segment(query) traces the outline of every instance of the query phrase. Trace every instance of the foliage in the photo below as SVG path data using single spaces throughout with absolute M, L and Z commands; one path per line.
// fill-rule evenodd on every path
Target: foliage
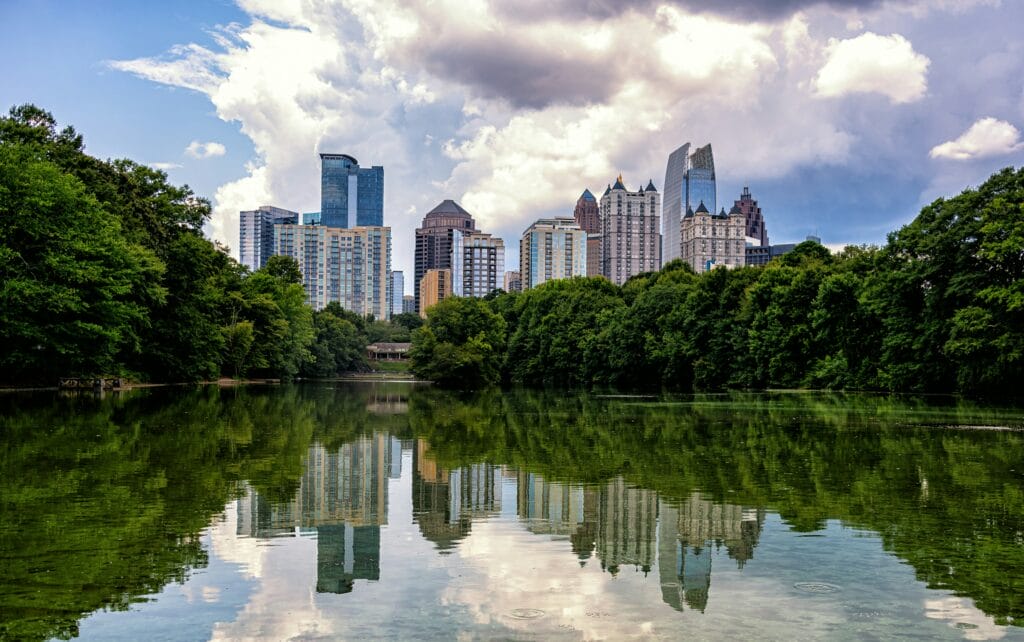
M 410 357 L 412 361 L 411 370 L 416 376 L 432 380 L 444 386 L 470 388 L 499 383 L 501 375 L 501 356 L 505 348 L 506 326 L 504 319 L 492 311 L 486 301 L 470 298 L 453 297 L 443 300 L 428 310 L 426 324 L 415 331 Z

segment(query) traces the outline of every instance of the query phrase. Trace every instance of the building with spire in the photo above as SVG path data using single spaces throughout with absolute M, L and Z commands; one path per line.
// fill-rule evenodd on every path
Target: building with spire
M 702 201 L 709 212 L 716 212 L 716 179 L 712 149 L 710 144 L 700 148 L 690 154 L 690 143 L 686 143 L 670 154 L 666 169 L 664 207 L 662 212 L 663 230 L 663 243 L 662 260 L 666 262 L 682 257 L 682 220 L 690 210 L 696 211 Z
M 479 232 L 471 215 L 457 203 L 447 198 L 425 215 L 420 228 L 415 229 L 414 304 L 417 311 L 421 310 L 420 284 L 427 271 L 433 269 L 452 269 L 452 249 L 455 230 L 468 234 Z M 504 265 L 498 269 L 504 270 Z
M 759 247 L 765 247 L 770 246 L 768 234 L 762 211 L 756 200 L 752 198 L 749 187 L 744 186 L 740 199 L 735 201 L 731 214 L 735 211 L 743 214 L 745 221 L 745 235 L 752 244 Z
M 600 248 L 601 230 L 600 211 L 598 202 L 589 189 L 585 189 L 577 201 L 574 211 L 574 218 L 579 227 L 587 234 L 587 276 L 598 276 L 602 274 L 600 266 Z
M 717 267 L 735 268 L 744 266 L 746 261 L 745 218 L 735 207 L 731 213 L 726 213 L 724 208 L 717 214 L 712 213 L 701 200 L 696 210 L 688 209 L 681 223 L 681 259 L 692 267 L 696 273 L 702 273 Z
M 614 185 L 609 185 L 601 198 L 599 206 L 601 228 L 600 251 L 600 273 L 617 285 L 621 285 L 633 275 L 657 270 L 661 268 L 660 195 L 650 179 L 646 187 L 641 187 L 635 192 L 627 190 L 620 175 Z

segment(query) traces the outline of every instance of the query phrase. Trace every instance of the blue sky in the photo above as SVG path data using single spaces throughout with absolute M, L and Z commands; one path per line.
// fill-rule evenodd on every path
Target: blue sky
M 213 200 L 216 213 L 207 233 L 235 248 L 238 210 L 269 204 L 305 212 L 319 209 L 318 151 L 344 152 L 385 168 L 385 222 L 393 227 L 394 269 L 412 270 L 413 230 L 426 212 L 444 198 L 455 198 L 475 216 L 483 229 L 505 237 L 510 266 L 517 260 L 519 233 L 539 216 L 571 213 L 575 198 L 587 187 L 598 193 L 621 172 L 628 186 L 663 182 L 667 153 L 684 142 L 715 147 L 719 203 L 728 205 L 747 184 L 764 210 L 772 242 L 788 242 L 816 232 L 826 244 L 884 243 L 886 234 L 912 219 L 922 204 L 979 183 L 1000 167 L 1024 165 L 1024 38 L 1024 3 L 1007 0 L 731 0 L 721 2 L 667 1 L 522 0 L 515 2 L 444 0 L 418 4 L 383 0 L 256 0 L 156 3 L 5 0 L 0 6 L 5 37 L 0 43 L 0 102 L 4 107 L 32 101 L 84 133 L 88 152 L 101 157 L 126 157 L 165 168 L 172 179 Z

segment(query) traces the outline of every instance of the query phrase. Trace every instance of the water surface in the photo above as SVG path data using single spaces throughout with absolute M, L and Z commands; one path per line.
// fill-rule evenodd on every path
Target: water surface
M 103 397 L 6 394 L 0 400 L 0 638 L 125 640 L 288 639 L 678 639 L 682 638 L 841 639 L 1024 639 L 1024 410 L 946 399 L 796 393 L 629 397 L 519 391 L 458 395 L 409 384 L 323 384 L 285 387 L 141 391 Z

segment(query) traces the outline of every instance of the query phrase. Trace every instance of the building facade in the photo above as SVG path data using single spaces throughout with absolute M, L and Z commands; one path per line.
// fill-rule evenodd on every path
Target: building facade
M 717 267 L 735 268 L 746 265 L 745 217 L 736 210 L 729 214 L 723 210 L 718 214 L 712 214 L 703 203 L 699 203 L 696 211 L 688 210 L 683 219 L 681 228 L 682 244 L 681 259 L 692 267 L 696 273 L 702 273 Z
M 633 192 L 627 190 L 620 175 L 614 185 L 607 188 L 600 201 L 601 238 L 600 243 L 600 273 L 617 285 L 621 285 L 633 275 L 657 270 L 661 268 L 660 195 L 650 180 L 646 187 Z
M 402 313 L 408 313 L 417 314 L 418 312 L 415 305 L 415 297 L 412 295 L 404 295 L 402 298 Z
M 518 271 L 506 271 L 504 275 L 503 284 L 503 289 L 507 292 L 522 292 L 522 286 L 521 273 Z
M 404 271 L 391 271 L 391 298 L 390 307 L 392 316 L 403 313 L 404 279 Z
M 255 210 L 240 212 L 239 244 L 240 256 L 240 262 L 251 270 L 255 271 L 265 266 L 268 259 L 274 252 L 274 226 L 280 224 L 298 224 L 299 213 L 271 206 L 262 206 Z
M 383 226 L 383 167 L 360 168 L 358 161 L 352 156 L 344 154 L 320 153 L 322 167 L 320 223 L 326 227 L 353 228 L 359 226 Z
M 789 243 L 785 244 L 781 244 L 761 246 L 747 246 L 745 249 L 745 264 L 749 266 L 761 266 L 765 265 L 775 258 L 783 255 L 793 250 L 798 245 L 795 243 Z M 821 240 L 818 236 L 806 236 L 806 240 L 820 244 Z
M 503 280 L 505 260 L 503 240 L 484 233 L 467 233 L 460 230 L 453 230 L 451 256 L 452 292 L 453 296 L 482 297 L 503 286 Z
M 762 211 L 756 200 L 752 198 L 749 187 L 744 187 L 740 199 L 735 201 L 733 209 L 744 215 L 746 229 L 745 234 L 755 245 L 763 247 L 770 245 L 768 234 Z
M 557 217 L 549 219 L 539 219 L 526 230 L 520 239 L 520 263 L 521 285 L 523 290 L 531 289 L 549 280 L 586 275 L 587 256 L 586 234 L 571 218 Z
M 419 285 L 420 296 L 418 313 L 422 318 L 426 318 L 428 309 L 444 299 L 452 295 L 452 270 L 448 268 L 427 270 Z
M 301 271 L 308 304 L 316 310 L 322 310 L 329 302 L 337 302 L 344 308 L 363 316 L 371 314 L 380 319 L 389 319 L 391 310 L 391 231 L 389 227 L 369 227 L 339 228 L 320 225 L 279 225 L 274 227 L 274 253 L 295 258 Z
M 664 205 L 662 213 L 662 233 L 663 239 L 662 260 L 666 262 L 682 257 L 682 220 L 690 210 L 696 211 L 702 201 L 710 213 L 716 211 L 716 180 L 712 149 L 710 144 L 700 148 L 690 154 L 690 143 L 686 143 L 670 154 L 666 169 Z
M 417 312 L 422 310 L 420 291 L 420 284 L 427 271 L 433 269 L 451 269 L 453 231 L 458 230 L 464 233 L 476 233 L 475 223 L 471 215 L 457 203 L 449 199 L 439 204 L 424 217 L 420 228 L 415 230 L 414 300 Z
M 577 201 L 574 211 L 574 220 L 587 235 L 587 276 L 598 276 L 602 274 L 600 264 L 601 223 L 599 203 L 589 189 L 585 189 L 583 193 Z

